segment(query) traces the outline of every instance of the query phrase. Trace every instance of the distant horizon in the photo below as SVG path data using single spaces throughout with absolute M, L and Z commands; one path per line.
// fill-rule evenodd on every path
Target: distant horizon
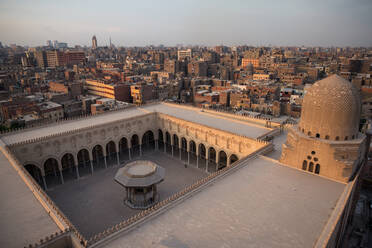
M 127 46 L 121 45 L 117 45 L 112 42 L 112 45 L 116 48 L 132 48 L 137 47 L 141 48 L 152 47 L 159 47 L 163 46 L 165 48 L 180 48 L 178 47 L 187 48 L 199 47 L 208 48 L 212 48 L 220 46 L 223 46 L 231 48 L 234 47 L 243 47 L 243 46 L 259 48 L 259 47 L 280 48 L 337 48 L 372 48 L 372 44 L 371 46 L 318 46 L 306 45 L 308 46 L 302 45 L 271 45 L 273 44 L 265 45 L 257 45 L 245 44 L 233 45 L 221 44 L 211 45 L 189 44 L 176 44 L 166 45 L 159 43 L 160 44 L 138 45 Z M 45 44 L 42 44 L 33 46 L 25 44 L 11 43 L 4 43 L 0 40 L 3 47 L 9 47 L 13 45 L 30 48 L 49 47 Z M 67 43 L 67 48 L 74 48 L 77 46 L 84 48 L 89 48 L 93 46 L 91 44 L 87 45 L 75 44 L 71 45 L 68 41 L 56 40 L 60 43 Z M 105 45 L 98 45 L 98 48 L 103 48 L 111 46 L 107 44 Z M 54 48 L 53 46 L 49 48 Z
M 302 47 L 372 47 L 372 34 L 370 26 L 372 22 L 372 0 L 315 0 L 311 1 L 301 0 L 285 0 L 281 1 L 269 0 L 262 1 L 244 0 L 211 0 L 199 1 L 195 0 L 179 1 L 162 0 L 156 1 L 146 0 L 140 1 L 110 0 L 104 1 L 92 0 L 88 2 L 75 0 L 67 0 L 60 2 L 41 0 L 1 0 L 0 5 L 0 41 L 5 44 L 15 44 L 32 47 L 39 46 L 45 46 L 47 40 L 57 40 L 61 42 L 66 42 L 71 46 L 91 46 L 91 37 L 96 34 L 99 46 L 105 46 L 109 44 L 109 36 L 117 47 L 143 47 L 152 45 L 177 46 L 177 44 L 212 47 L 220 45 L 231 46 L 247 45 L 251 46 Z

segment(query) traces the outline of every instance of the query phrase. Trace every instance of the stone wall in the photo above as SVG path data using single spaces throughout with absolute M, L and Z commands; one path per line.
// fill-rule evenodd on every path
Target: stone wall
M 357 139 L 346 141 L 334 141 L 311 137 L 309 137 L 298 130 L 297 126 L 289 128 L 286 142 L 283 146 L 280 162 L 289 166 L 309 171 L 334 180 L 342 182 L 348 182 L 350 178 L 355 172 L 357 166 L 363 158 L 365 143 L 365 136 L 361 133 Z M 319 173 L 316 173 L 316 168 L 319 164 Z M 312 170 L 310 165 L 312 162 Z
M 61 160 L 65 154 L 69 154 L 73 155 L 75 167 L 77 165 L 78 159 L 78 152 L 85 148 L 89 154 L 89 160 L 93 160 L 93 149 L 96 145 L 100 145 L 103 149 L 103 156 L 107 156 L 106 151 L 106 146 L 109 142 L 114 141 L 116 152 L 119 151 L 119 141 L 124 138 L 127 140 L 128 148 L 131 148 L 131 138 L 137 134 L 140 146 L 144 132 L 152 131 L 154 135 L 154 140 L 158 139 L 159 129 L 162 130 L 164 139 L 166 133 L 177 134 L 180 142 L 182 137 L 186 138 L 188 147 L 191 140 L 195 141 L 197 149 L 199 144 L 204 144 L 207 150 L 210 146 L 216 150 L 216 154 L 223 150 L 228 156 L 234 154 L 241 158 L 265 146 L 267 142 L 256 140 L 206 126 L 187 121 L 164 114 L 160 113 L 148 113 L 143 115 L 124 119 L 117 121 L 101 125 L 95 125 L 85 128 L 81 128 L 77 127 L 70 131 L 13 144 L 9 146 L 12 152 L 20 161 L 22 165 L 32 164 L 40 168 L 42 176 L 45 176 L 44 164 L 49 158 L 53 158 L 57 160 L 59 169 L 62 170 Z M 181 148 L 181 143 L 177 145 Z

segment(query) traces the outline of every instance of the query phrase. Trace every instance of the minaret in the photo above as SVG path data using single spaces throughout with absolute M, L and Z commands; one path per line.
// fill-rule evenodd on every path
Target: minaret
M 112 48 L 111 36 L 110 38 L 109 36 L 109 40 L 110 46 L 108 47 Z
M 97 40 L 95 34 L 92 38 L 92 49 L 97 49 Z

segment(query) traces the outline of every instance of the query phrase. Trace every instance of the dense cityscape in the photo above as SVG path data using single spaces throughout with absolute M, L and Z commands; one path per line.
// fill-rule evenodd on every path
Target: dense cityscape
M 260 248 L 372 248 L 372 86 L 372 2 L 367 0 L 259 1 L 251 0 L 125 1 L 119 0 L 97 1 L 53 1 L 1 0 L 0 8 L 0 248 L 138 248 L 142 247 L 183 248 L 255 247 Z
M 0 45 L 0 54 L 1 112 L 2 130 L 31 126 L 46 120 L 55 120 L 98 113 L 131 105 L 141 105 L 156 101 L 169 101 L 206 108 L 237 112 L 241 114 L 267 118 L 285 116 L 300 118 L 302 98 L 307 88 L 316 81 L 335 73 L 350 81 L 363 93 L 363 124 L 366 128 L 372 116 L 372 87 L 372 52 L 372 48 L 330 47 L 257 47 L 247 46 L 229 47 L 225 46 L 205 47 L 166 47 L 162 46 L 134 47 L 117 47 L 111 43 L 107 46 L 99 46 L 99 42 L 93 35 L 91 47 L 68 47 L 68 43 L 48 40 L 45 46 L 33 47 L 24 47 L 14 44 Z

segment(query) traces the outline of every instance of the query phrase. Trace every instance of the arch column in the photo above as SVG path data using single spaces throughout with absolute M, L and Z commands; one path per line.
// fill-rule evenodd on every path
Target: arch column
M 142 155 L 142 139 L 139 139 L 139 154 L 141 158 Z M 142 136 L 141 135 L 141 137 L 142 137 Z
M 196 164 L 197 168 L 199 168 L 199 145 L 196 145 L 196 161 L 197 159 Z
M 41 171 L 43 184 L 46 191 L 47 190 L 48 190 L 45 177 L 45 172 L 43 168 Z
M 216 173 L 218 171 L 220 158 L 220 152 L 217 152 L 216 150 Z
M 179 154 L 179 158 L 182 162 L 182 137 L 178 139 L 178 146 Z
M 229 167 L 230 165 L 230 159 L 231 155 L 232 154 L 228 155 L 226 159 L 227 161 L 226 162 L 226 166 Z
M 117 166 L 120 166 L 120 163 L 119 152 L 117 152 L 116 155 L 117 162 Z
M 57 163 L 60 175 L 61 183 L 64 184 L 64 180 L 62 170 L 62 166 L 60 161 L 58 158 Z
M 106 159 L 107 154 L 106 150 L 106 146 L 102 147 L 102 149 L 103 155 L 105 167 L 107 170 L 107 157 Z M 97 165 L 99 161 L 97 158 Z
M 173 148 L 174 144 L 174 139 L 173 135 L 169 134 L 171 135 L 171 140 L 170 138 L 171 144 L 171 154 L 173 158 L 174 155 L 174 146 Z
M 76 172 L 77 179 L 78 179 L 79 181 L 80 177 L 78 166 L 78 162 L 77 161 L 79 160 L 76 159 L 75 161 L 75 156 L 74 158 L 74 164 Z
M 89 149 L 88 152 L 90 162 L 91 174 L 93 175 L 94 170 L 93 163 L 93 158 L 92 149 Z
M 128 159 L 131 160 L 131 149 L 132 145 L 131 142 L 128 142 Z
M 150 130 L 153 132 L 154 136 L 155 150 L 156 151 L 158 151 L 159 147 L 159 135 L 158 130 Z
M 209 160 L 209 148 L 210 147 L 206 148 L 206 172 L 208 172 Z
M 187 164 L 190 165 L 190 157 L 189 144 L 187 144 Z
M 166 138 L 164 136 L 166 135 L 163 135 L 163 145 L 164 143 L 163 148 L 163 152 L 166 153 L 166 142 L 165 144 Z
M 119 152 L 120 154 L 119 146 L 119 142 L 116 142 L 114 141 L 116 149 L 116 153 L 117 165 L 120 166 L 120 161 Z

